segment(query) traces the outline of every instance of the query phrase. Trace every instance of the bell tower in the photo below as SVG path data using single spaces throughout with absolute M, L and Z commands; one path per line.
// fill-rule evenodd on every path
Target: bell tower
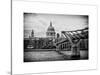
M 32 30 L 31 35 L 32 39 L 34 36 L 34 30 Z

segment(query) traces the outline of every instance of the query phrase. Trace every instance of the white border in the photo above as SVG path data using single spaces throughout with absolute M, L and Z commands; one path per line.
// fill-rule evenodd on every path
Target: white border
M 83 70 L 92 69 L 96 69 L 97 65 L 97 7 L 95 6 L 81 5 L 65 4 L 54 3 L 38 2 L 29 2 L 17 1 L 13 1 L 12 12 L 12 70 L 13 74 L 19 74 L 32 73 L 49 72 L 66 71 Z M 46 62 L 38 62 L 24 63 L 23 60 L 23 12 L 36 13 L 43 13 L 64 14 L 81 15 L 89 15 L 89 60 L 84 60 L 68 61 L 62 61 Z

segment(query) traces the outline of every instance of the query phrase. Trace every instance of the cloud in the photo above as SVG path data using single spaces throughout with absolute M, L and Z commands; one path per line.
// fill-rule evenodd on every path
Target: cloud
M 64 30 L 65 31 L 70 31 L 80 29 L 82 29 L 88 26 L 88 21 L 89 17 L 86 15 L 65 15 L 51 14 L 44 14 L 30 13 L 24 13 L 24 30 L 28 31 L 26 30 L 32 30 L 33 29 L 35 33 L 36 36 L 45 36 L 46 35 L 46 31 L 50 24 L 50 21 L 52 21 L 53 27 L 54 27 L 56 32 L 59 33 Z M 28 36 L 28 33 L 25 33 L 25 36 L 27 34 Z

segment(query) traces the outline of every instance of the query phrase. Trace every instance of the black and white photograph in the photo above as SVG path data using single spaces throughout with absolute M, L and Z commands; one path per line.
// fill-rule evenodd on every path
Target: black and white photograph
M 64 72 L 77 71 L 92 70 L 97 68 L 97 57 L 98 53 L 97 46 L 97 7 L 89 5 L 74 4 L 49 2 L 27 1 L 15 1 L 14 3 L 13 1 L 12 24 L 12 66 L 13 74 L 36 74 L 40 73 L 44 74 L 45 73 Z
M 88 29 L 89 31 L 88 24 L 89 16 L 87 15 L 79 15 L 61 14 L 39 13 L 29 13 L 25 12 L 23 13 L 24 25 L 24 38 L 23 42 L 24 44 L 24 48 L 23 53 L 24 51 L 24 58 L 23 56 L 24 62 L 31 62 L 48 61 L 61 61 L 66 60 L 64 61 L 75 60 L 88 60 L 89 58 L 89 51 L 88 46 L 89 42 L 88 35 L 89 34 Z

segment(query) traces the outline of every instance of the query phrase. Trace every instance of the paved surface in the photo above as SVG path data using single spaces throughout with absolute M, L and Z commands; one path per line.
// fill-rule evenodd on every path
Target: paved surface
M 67 60 L 72 60 L 71 55 L 71 51 L 63 51 L 59 52 L 55 51 L 27 51 L 29 52 L 24 52 L 24 60 L 25 62 L 29 62 L 42 61 L 54 61 Z M 87 57 L 88 53 L 87 51 L 80 51 L 80 56 L 81 54 L 80 59 L 83 59 L 88 57 L 88 55 Z

